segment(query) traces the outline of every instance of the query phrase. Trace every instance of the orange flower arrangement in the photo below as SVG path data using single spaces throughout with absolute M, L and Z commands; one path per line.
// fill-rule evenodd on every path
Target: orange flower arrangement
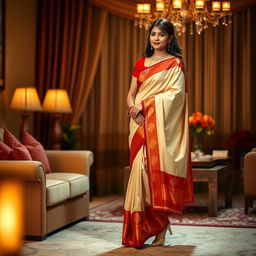
M 215 128 L 215 121 L 212 117 L 208 115 L 204 115 L 200 112 L 195 112 L 189 118 L 189 123 L 190 131 L 192 135 L 210 135 L 214 134 Z

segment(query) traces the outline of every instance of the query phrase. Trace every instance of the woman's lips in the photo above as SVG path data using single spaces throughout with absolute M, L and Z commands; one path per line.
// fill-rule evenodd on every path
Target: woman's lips
M 159 44 L 161 43 L 157 42 L 152 43 L 156 46 L 161 45 Z

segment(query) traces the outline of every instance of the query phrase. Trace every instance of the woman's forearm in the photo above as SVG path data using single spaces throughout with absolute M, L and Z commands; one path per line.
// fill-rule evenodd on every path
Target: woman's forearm
M 127 107 L 129 108 L 135 105 L 135 95 L 133 95 L 130 93 L 128 93 L 127 100 Z

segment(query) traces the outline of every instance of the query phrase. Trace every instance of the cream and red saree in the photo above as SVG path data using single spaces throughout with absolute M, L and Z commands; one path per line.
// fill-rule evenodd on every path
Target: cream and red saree
M 177 216 L 182 216 L 184 204 L 193 202 L 193 187 L 191 163 L 190 159 L 189 144 L 188 109 L 187 89 L 185 83 L 184 67 L 180 59 L 173 57 L 160 62 L 152 66 L 148 69 L 141 71 L 138 77 L 138 82 L 140 86 L 136 95 L 135 104 L 142 103 L 143 107 L 143 114 L 145 118 L 145 124 L 142 126 L 137 125 L 132 118 L 130 121 L 130 133 L 129 137 L 130 155 L 130 166 L 131 170 L 124 207 L 124 216 L 122 244 L 134 247 L 141 247 L 148 238 L 157 234 L 164 230 L 169 223 L 168 215 L 173 214 Z

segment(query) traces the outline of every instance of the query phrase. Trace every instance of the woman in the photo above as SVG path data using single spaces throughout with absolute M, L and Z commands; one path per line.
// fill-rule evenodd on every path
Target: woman
M 123 234 L 122 245 L 140 248 L 149 237 L 156 236 L 151 246 L 164 245 L 166 231 L 169 225 L 169 219 L 170 215 L 181 217 L 184 204 L 193 202 L 193 186 L 189 147 L 188 111 L 187 90 L 185 83 L 184 66 L 182 60 L 181 52 L 174 34 L 174 27 L 167 19 L 157 19 L 150 28 L 146 50 L 146 56 L 139 59 L 134 67 L 130 89 L 127 97 L 128 113 L 130 117 L 130 133 L 129 137 L 130 155 L 130 165 L 131 171 L 125 199 Z

